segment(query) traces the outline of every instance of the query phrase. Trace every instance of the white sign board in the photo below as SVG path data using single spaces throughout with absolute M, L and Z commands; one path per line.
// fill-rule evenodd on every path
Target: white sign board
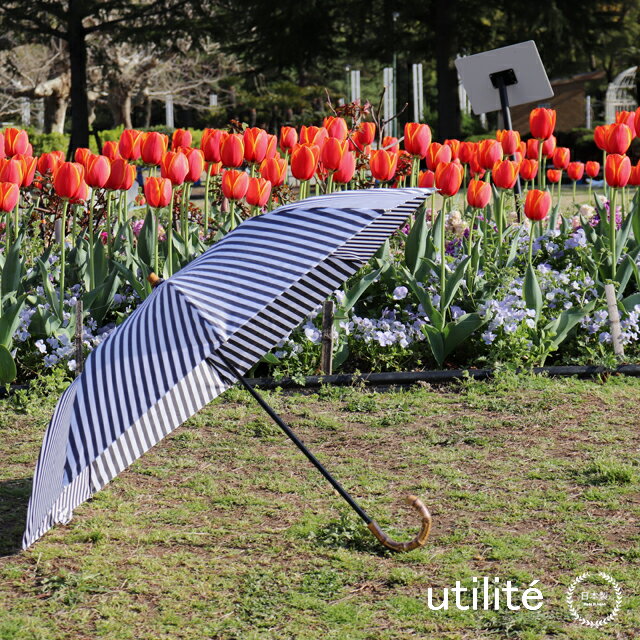
M 533 40 L 456 59 L 455 63 L 463 85 L 476 115 L 501 109 L 500 95 L 491 78 L 492 74 L 512 70 L 515 77 L 515 84 L 507 84 L 508 105 L 512 106 L 545 100 L 553 96 L 554 94 L 534 41 Z

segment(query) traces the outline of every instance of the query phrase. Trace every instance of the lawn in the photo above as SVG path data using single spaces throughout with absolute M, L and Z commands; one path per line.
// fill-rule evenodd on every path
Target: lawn
M 615 377 L 593 382 L 502 374 L 493 382 L 467 382 L 458 385 L 377 391 L 360 388 L 324 388 L 310 393 L 267 393 L 269 399 L 318 456 L 386 530 L 398 538 L 412 537 L 418 529 L 415 515 L 401 504 L 407 491 L 421 496 L 434 515 L 434 528 L 427 547 L 398 556 L 381 549 L 353 514 L 243 391 L 234 388 L 184 425 L 78 510 L 69 526 L 57 526 L 25 553 L 18 551 L 33 469 L 54 396 L 3 400 L 0 410 L 0 639 L 90 639 L 372 639 L 632 638 L 640 636 L 640 432 L 638 428 L 639 380 Z M 426 605 L 429 586 L 439 602 L 443 589 L 485 575 L 527 586 L 536 579 L 545 599 L 538 611 L 430 610 Z M 615 620 L 598 630 L 573 623 L 564 598 L 568 586 L 579 574 L 605 570 L 623 588 L 623 607 Z

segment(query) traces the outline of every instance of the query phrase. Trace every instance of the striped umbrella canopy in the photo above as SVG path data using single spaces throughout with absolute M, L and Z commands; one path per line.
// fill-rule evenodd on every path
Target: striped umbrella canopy
M 22 548 L 27 548 L 56 523 L 68 523 L 76 507 L 93 495 L 155 444 L 225 390 L 302 321 L 315 308 L 372 257 L 381 244 L 423 203 L 430 190 L 414 189 L 370 189 L 310 198 L 246 221 L 180 271 L 154 289 L 153 293 L 88 357 L 84 371 L 61 396 L 45 435 L 35 472 Z

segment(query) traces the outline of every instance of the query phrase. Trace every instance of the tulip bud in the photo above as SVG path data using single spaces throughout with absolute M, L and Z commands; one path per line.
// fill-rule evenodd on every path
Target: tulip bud
M 221 162 L 220 149 L 222 140 L 229 135 L 227 132 L 217 129 L 205 129 L 201 139 L 201 149 L 207 162 L 217 163 Z
M 589 177 L 594 178 L 599 174 L 600 170 L 600 166 L 599 162 L 593 161 L 587 161 L 585 165 L 585 171 Z
M 243 171 L 228 169 L 223 172 L 222 177 L 222 191 L 225 197 L 231 200 L 241 200 L 245 195 L 249 185 L 249 175 Z
M 144 164 L 156 166 L 160 164 L 162 157 L 167 150 L 168 144 L 168 135 L 153 131 L 142 134 L 140 141 L 140 156 Z
M 314 175 L 319 161 L 320 149 L 318 146 L 306 143 L 295 145 L 291 155 L 291 171 L 293 176 L 297 179 L 303 181 L 308 180 Z
M 181 152 L 170 151 L 165 153 L 161 161 L 161 176 L 170 179 L 174 186 L 183 184 L 184 181 L 189 172 L 189 163 L 185 154 Z
M 188 172 L 185 177 L 185 182 L 195 183 L 201 178 L 204 168 L 205 161 L 203 152 L 199 149 L 189 149 L 186 155 L 189 167 Z
M 24 154 L 27 152 L 29 143 L 27 132 L 25 130 L 13 128 L 7 128 L 4 132 L 4 149 L 6 156 L 10 157 L 19 154 Z
M 440 163 L 447 163 L 451 161 L 452 152 L 450 147 L 433 141 L 428 147 L 426 155 L 426 162 L 428 169 L 434 171 Z
M 156 177 L 149 177 L 145 180 L 144 187 L 144 192 L 148 205 L 155 208 L 165 207 L 169 205 L 172 193 L 172 186 L 171 182 L 168 178 Z
M 435 172 L 435 184 L 441 195 L 448 197 L 454 196 L 459 190 L 462 183 L 463 175 L 463 170 L 461 165 L 455 162 L 443 162 L 438 165 Z
M 86 148 L 76 148 L 74 156 L 74 161 L 81 164 L 86 168 L 86 162 L 91 153 L 90 149 Z
M 626 186 L 629 180 L 631 172 L 631 163 L 629 157 L 625 155 L 611 153 L 606 157 L 605 170 L 605 178 L 608 185 L 614 188 L 620 188 Z
M 422 158 L 426 157 L 431 141 L 431 131 L 428 125 L 414 122 L 405 123 L 404 132 L 404 146 L 406 151 L 412 155 Z
M 296 130 L 294 127 L 286 126 L 282 126 L 280 133 L 280 148 L 284 151 L 291 151 L 298 141 L 298 135 Z
M 551 196 L 549 192 L 535 189 L 527 191 L 524 207 L 524 212 L 527 218 L 533 221 L 540 221 L 545 219 L 549 212 L 551 205 Z
M 0 182 L 0 210 L 4 212 L 11 212 L 16 206 L 19 199 L 19 189 L 18 184 L 6 182 Z
M 106 156 L 100 155 L 92 155 L 87 159 L 85 167 L 86 177 L 85 179 L 88 185 L 93 188 L 103 188 L 107 184 L 111 171 L 111 162 Z
M 272 187 L 271 182 L 263 178 L 253 177 L 255 178 L 250 178 L 246 192 L 246 200 L 248 204 L 252 206 L 263 207 L 266 205 L 270 196 Z
M 633 137 L 631 130 L 626 124 L 616 123 L 609 126 L 606 132 L 606 149 L 607 153 L 621 155 L 626 153 L 630 146 Z
M 371 174 L 375 180 L 384 181 L 391 181 L 395 175 L 398 161 L 398 153 L 390 150 L 378 149 L 380 150 L 371 150 L 370 161 L 369 160 Z
M 480 141 L 477 146 L 478 152 L 478 160 L 480 164 L 484 169 L 489 170 L 493 167 L 496 162 L 502 159 L 503 153 L 501 144 L 496 139 L 486 139 Z
M 125 159 L 134 161 L 140 159 L 141 149 L 141 141 L 143 134 L 141 131 L 130 129 L 125 129 L 122 133 L 118 145 L 118 150 L 121 157 Z
M 312 144 L 318 146 L 321 151 L 328 134 L 326 129 L 314 126 L 302 126 L 300 132 L 299 140 L 300 144 Z
M 115 141 L 104 141 L 102 149 L 102 155 L 106 156 L 111 160 L 115 160 L 116 158 L 121 157 L 118 148 L 118 143 Z
M 244 158 L 249 164 L 260 163 L 265 159 L 268 143 L 267 132 L 257 127 L 245 129 L 243 136 L 244 152 Z M 240 166 L 238 165 L 227 165 L 230 166 Z
M 53 174 L 55 170 L 64 159 L 65 158 L 60 158 L 59 154 L 52 152 L 48 152 L 42 154 L 38 159 L 37 164 L 37 168 L 38 172 L 42 175 L 46 175 L 48 173 Z
M 20 183 L 20 187 L 29 187 L 32 183 L 34 179 L 37 164 L 37 160 L 31 156 L 21 155 L 19 154 L 13 157 L 20 161 L 22 173 L 22 179 Z
M 230 134 L 221 141 L 220 154 L 222 163 L 226 167 L 238 167 L 243 164 L 244 156 L 244 147 L 243 136 L 239 134 Z
M 549 183 L 556 184 L 561 182 L 562 176 L 562 170 L 556 169 L 547 169 L 547 180 Z
M 375 138 L 376 126 L 374 122 L 360 122 L 357 130 L 355 134 L 356 141 L 360 145 L 361 149 L 372 144 Z
M 22 182 L 23 178 L 23 167 L 18 158 L 14 157 L 2 160 L 0 166 L 0 181 L 13 183 L 19 186 Z
M 80 191 L 84 182 L 84 176 L 85 172 L 84 168 L 81 164 L 72 162 L 63 162 L 58 167 L 54 175 L 53 184 L 55 192 L 62 198 L 73 199 Z
M 529 181 L 534 180 L 537 175 L 538 171 L 538 161 L 534 159 L 525 159 L 521 162 L 520 169 L 520 174 L 523 180 Z
M 500 143 L 502 147 L 504 155 L 508 155 L 509 156 L 515 154 L 520 143 L 520 135 L 518 131 L 508 130 L 498 130 L 496 133 L 496 138 Z
M 577 181 L 581 180 L 584 174 L 585 169 L 585 165 L 581 162 L 571 162 L 567 167 L 567 174 L 569 178 L 573 181 Z
M 347 184 L 352 180 L 356 170 L 356 158 L 354 152 L 347 151 L 342 157 L 340 166 L 339 167 L 334 174 L 334 183 Z
M 173 133 L 172 137 L 172 141 L 171 150 L 175 151 L 182 147 L 188 148 L 191 147 L 192 141 L 192 135 L 190 131 L 183 129 L 176 129 Z
M 418 182 L 418 186 L 421 188 L 430 188 L 434 187 L 435 183 L 435 174 L 432 170 L 427 170 L 419 173 Z
M 277 187 L 284 183 L 287 173 L 287 161 L 279 156 L 275 156 L 271 158 L 265 158 L 260 166 L 260 173 L 262 177 L 270 182 L 273 187 Z
M 473 158 L 475 158 L 477 151 L 476 144 L 473 142 L 461 142 L 458 152 L 458 156 L 460 161 L 464 164 L 470 164 Z
M 117 158 L 111 162 L 110 172 L 104 187 L 109 190 L 119 190 L 128 191 L 132 185 L 136 175 L 136 169 L 134 165 L 130 164 L 123 158 Z
M 444 141 L 445 145 L 451 148 L 452 160 L 456 160 L 459 159 L 459 154 L 461 143 L 461 141 L 454 139 L 448 139 Z
M 485 181 L 473 179 L 469 181 L 467 192 L 467 203 L 472 207 L 478 209 L 482 209 L 487 206 L 491 198 L 492 192 L 490 183 Z
M 519 167 L 519 163 L 511 160 L 498 160 L 493 166 L 491 174 L 491 177 L 496 187 L 502 189 L 512 189 L 516 182 L 518 175 Z
M 346 141 L 333 137 L 331 137 L 326 140 L 321 152 L 321 159 L 325 168 L 330 171 L 336 171 L 340 166 L 343 157 L 348 151 L 348 145 Z
M 542 143 L 542 155 L 548 159 L 552 159 L 555 153 L 557 142 L 556 138 L 553 134 Z
M 556 111 L 552 109 L 540 108 L 536 108 L 531 111 L 529 120 L 531 133 L 532 137 L 541 140 L 549 138 L 553 133 L 556 123 Z
M 556 147 L 553 157 L 553 164 L 555 168 L 563 170 L 567 168 L 570 162 L 570 149 L 563 147 Z
M 348 127 L 346 121 L 340 117 L 331 116 L 324 118 L 323 126 L 327 131 L 329 137 L 333 137 L 342 140 L 346 140 L 348 133 Z

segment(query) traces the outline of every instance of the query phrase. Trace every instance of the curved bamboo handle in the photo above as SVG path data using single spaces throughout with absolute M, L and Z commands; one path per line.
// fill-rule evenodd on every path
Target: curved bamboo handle
M 153 289 L 156 287 L 164 281 L 163 279 L 153 272 L 152 272 L 148 275 L 147 279 Z
M 413 495 L 408 495 L 405 499 L 406 503 L 415 509 L 421 517 L 421 529 L 417 535 L 411 540 L 407 542 L 398 542 L 393 540 L 386 535 L 375 521 L 371 521 L 368 525 L 369 529 L 373 534 L 383 545 L 392 550 L 398 552 L 407 552 L 425 545 L 429 536 L 432 524 L 431 514 L 420 499 Z

